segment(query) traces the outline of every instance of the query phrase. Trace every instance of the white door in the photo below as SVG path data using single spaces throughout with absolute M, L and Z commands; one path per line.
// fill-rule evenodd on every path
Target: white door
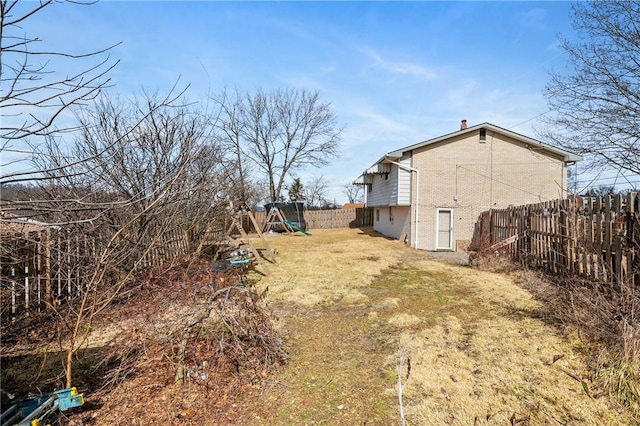
M 437 225 L 436 240 L 436 250 L 453 250 L 453 209 L 438 208 L 437 211 L 436 227 Z

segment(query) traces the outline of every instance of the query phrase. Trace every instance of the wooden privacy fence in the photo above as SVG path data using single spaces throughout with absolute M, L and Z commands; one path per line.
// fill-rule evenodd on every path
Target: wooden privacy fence
M 369 226 L 373 226 L 373 214 L 371 208 L 352 208 L 348 209 L 316 210 L 304 210 L 304 217 L 309 229 L 319 229 L 324 228 L 328 229 L 337 228 L 353 228 Z M 261 224 L 265 222 L 267 213 L 265 212 L 253 212 L 257 222 Z
M 1 274 L 0 278 L 1 316 L 3 320 L 36 311 L 40 311 L 46 306 L 55 304 L 61 300 L 74 297 L 82 291 L 82 283 L 85 282 L 89 273 L 85 259 L 95 258 L 95 242 L 79 236 L 69 236 L 62 230 L 46 230 L 0 236 L 0 258 Z
M 479 216 L 470 250 L 476 251 L 491 250 L 507 255 L 515 260 L 548 270 L 556 274 L 574 274 L 612 283 L 616 289 L 622 281 L 628 279 L 630 283 L 640 286 L 640 194 L 636 192 L 625 195 L 612 195 L 601 197 L 577 197 L 503 209 L 485 211 Z
M 101 256 L 105 244 L 90 237 L 79 235 L 70 235 L 63 229 L 44 229 L 25 233 L 15 233 L 0 235 L 0 317 L 3 321 L 43 310 L 48 306 L 54 306 L 64 301 L 73 299 L 81 295 L 94 272 L 97 259 Z M 139 264 L 142 268 L 162 265 L 188 253 L 193 243 L 182 230 L 173 230 L 164 233 L 159 241 L 152 248 L 144 253 Z M 208 241 L 221 240 L 223 231 L 216 230 L 203 237 Z
M 0 316 L 1 320 L 12 319 L 34 312 L 39 312 L 46 308 L 77 297 L 81 295 L 94 270 L 94 266 L 106 243 L 80 234 L 71 235 L 64 229 L 40 227 L 35 231 L 5 233 L 0 235 Z M 193 247 L 192 237 L 177 229 L 163 233 L 161 240 L 155 243 L 152 248 L 142 254 L 139 264 L 142 268 L 161 265 L 188 254 Z M 310 229 L 371 226 L 373 222 L 372 209 L 362 208 L 353 209 L 305 211 L 304 215 Z M 204 236 L 205 242 L 219 241 L 225 231 L 217 229 Z M 266 212 L 255 212 L 258 223 L 265 220 Z

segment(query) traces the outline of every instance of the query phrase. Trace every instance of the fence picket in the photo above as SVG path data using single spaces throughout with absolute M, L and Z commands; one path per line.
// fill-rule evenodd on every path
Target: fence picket
M 46 308 L 77 297 L 83 293 L 91 270 L 87 260 L 95 260 L 103 242 L 87 236 L 77 234 L 71 235 L 64 229 L 45 228 L 39 231 L 23 234 L 0 235 L 2 239 L 2 274 L 0 282 L 1 299 L 0 316 L 12 321 L 29 312 Z M 176 229 L 165 232 L 160 241 L 143 255 L 140 264 L 148 267 L 157 266 L 174 261 L 178 256 L 185 256 L 194 245 L 193 236 L 181 230 Z M 338 227 L 353 227 L 370 226 L 373 222 L 372 209 L 362 208 L 313 211 L 305 211 L 310 229 Z M 210 244 L 223 238 L 223 230 L 209 230 L 201 237 Z M 260 212 L 256 212 L 258 224 Z
M 574 197 L 573 199 L 550 201 L 527 206 L 520 206 L 483 212 L 477 222 L 471 247 L 479 251 L 516 235 L 514 241 L 500 248 L 500 252 L 517 260 L 546 269 L 555 274 L 575 274 L 608 282 L 614 290 L 620 291 L 622 281 L 629 280 L 637 286 L 640 281 L 640 219 L 638 214 L 640 199 L 637 193 L 630 193 L 624 197 L 620 195 L 599 197 Z

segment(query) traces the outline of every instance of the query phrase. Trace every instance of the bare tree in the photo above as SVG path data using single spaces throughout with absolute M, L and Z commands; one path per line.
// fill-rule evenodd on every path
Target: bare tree
M 220 143 L 230 152 L 230 169 L 235 171 L 235 173 L 230 173 L 231 182 L 237 189 L 241 203 L 246 203 L 248 198 L 246 181 L 245 162 L 243 159 L 245 155 L 242 146 L 242 135 L 244 127 L 243 121 L 244 117 L 244 106 L 237 91 L 231 95 L 226 87 L 219 96 L 213 100 L 220 106 L 220 114 L 221 120 L 218 122 Z
M 224 129 L 231 129 L 226 135 L 234 148 L 234 153 L 242 164 L 241 169 L 246 171 L 248 162 L 252 164 L 268 179 L 270 201 L 282 200 L 282 193 L 286 180 L 294 171 L 310 166 L 319 167 L 328 163 L 330 158 L 337 156 L 342 129 L 337 127 L 335 115 L 331 108 L 330 104 L 322 102 L 318 92 L 311 92 L 304 90 L 280 89 L 267 93 L 259 89 L 255 94 L 247 94 L 231 97 L 224 94 L 216 99 L 225 113 L 222 119 Z
M 116 300 L 135 274 L 141 271 L 145 265 L 145 255 L 149 254 L 161 242 L 162 232 L 158 232 L 142 243 L 135 252 L 135 256 L 131 256 L 132 252 L 127 233 L 131 232 L 131 227 L 136 228 L 140 217 L 148 214 L 154 207 L 154 203 L 159 203 L 165 198 L 169 196 L 171 185 L 167 185 L 161 194 L 157 194 L 153 203 L 147 205 L 145 209 L 119 225 L 117 230 L 109 235 L 102 235 L 104 243 L 100 245 L 95 260 L 86 266 L 89 272 L 82 287 L 77 289 L 80 293 L 73 305 L 73 309 L 60 310 L 56 311 L 60 318 L 61 333 L 60 340 L 62 345 L 66 352 L 66 359 L 64 364 L 66 387 L 71 387 L 73 382 L 74 363 L 78 352 L 86 342 L 92 329 L 96 316 L 109 306 Z M 133 263 L 127 265 L 123 269 L 123 257 L 132 259 Z
M 589 196 L 594 196 L 599 197 L 608 195 L 615 194 L 616 190 L 615 189 L 615 185 L 601 185 L 597 186 L 593 186 L 588 188 L 582 195 Z
M 352 183 L 344 184 L 343 194 L 347 197 L 349 203 L 359 203 L 363 201 L 364 197 L 363 187 L 360 185 L 356 185 Z
M 84 212 L 94 207 L 92 220 L 97 221 L 97 214 L 115 226 L 128 216 L 137 215 L 137 227 L 130 226 L 129 236 L 132 246 L 145 247 L 144 242 L 162 229 L 176 229 L 191 230 L 200 223 L 210 223 L 209 219 L 199 222 L 221 196 L 217 182 L 227 180 L 221 165 L 222 152 L 215 143 L 213 135 L 215 118 L 168 97 L 145 94 L 140 98 L 127 102 L 106 96 L 99 99 L 92 110 L 84 109 L 77 115 L 82 128 L 69 152 L 62 151 L 57 139 L 52 138 L 38 151 L 34 160 L 36 167 L 48 178 L 71 193 L 68 198 L 81 201 L 74 203 L 56 203 L 68 222 L 70 211 L 78 208 L 78 202 L 84 204 Z M 99 195 L 102 201 L 90 200 L 86 194 Z
M 216 125 L 217 130 L 216 134 L 217 142 L 226 153 L 225 157 L 228 179 L 223 183 L 228 196 L 241 204 L 256 205 L 259 201 L 264 199 L 259 181 L 254 175 L 255 166 L 249 159 L 244 135 L 246 131 L 247 121 L 245 105 L 243 97 L 237 90 L 233 92 L 226 88 L 212 100 L 218 105 L 219 109 Z
M 640 175 L 640 26 L 640 2 L 624 0 L 578 2 L 573 5 L 573 25 L 579 36 L 575 42 L 561 37 L 561 47 L 568 57 L 569 71 L 552 73 L 550 82 L 544 91 L 550 106 L 555 115 L 547 119 L 548 128 L 540 132 L 545 138 L 578 153 L 583 154 L 597 166 L 605 167 L 610 166 Z
M 175 96 L 144 95 L 130 102 L 104 96 L 95 102 L 94 108 L 79 111 L 78 118 L 82 128 L 71 147 L 64 149 L 57 138 L 49 137 L 34 158 L 35 166 L 46 178 L 41 188 L 43 195 L 42 200 L 29 200 L 20 206 L 64 227 L 71 242 L 79 236 L 90 236 L 93 249 L 74 259 L 85 272 L 73 300 L 73 309 L 58 310 L 65 337 L 67 385 L 71 384 L 74 356 L 89 334 L 94 317 L 116 299 L 136 274 L 149 267 L 155 258 L 162 258 L 169 264 L 176 259 L 193 253 L 203 236 L 215 226 L 227 198 L 218 183 L 226 180 L 225 169 L 222 165 L 222 154 L 213 137 L 215 118 L 198 109 L 198 104 L 179 103 Z M 170 243 L 177 238 L 187 246 L 181 253 L 173 253 Z
M 11 0 L 0 0 L 0 83 L 3 89 L 0 98 L 0 136 L 4 141 L 0 151 L 10 149 L 8 141 L 52 133 L 56 121 L 64 111 L 75 105 L 94 99 L 110 83 L 107 74 L 119 62 L 110 59 L 109 52 L 114 46 L 107 47 L 89 52 L 73 53 L 69 51 L 52 51 L 39 49 L 38 45 L 42 40 L 36 35 L 25 35 L 23 27 L 34 15 L 42 13 L 51 7 L 60 6 L 61 1 L 45 0 L 34 2 Z M 73 5 L 90 5 L 96 1 L 68 1 Z M 66 68 L 67 72 L 56 72 L 52 67 L 57 64 Z
M 328 183 L 323 175 L 312 177 L 308 184 L 306 186 L 305 193 L 305 197 L 307 201 L 308 206 L 312 208 L 320 208 L 327 205 L 328 203 L 327 199 Z

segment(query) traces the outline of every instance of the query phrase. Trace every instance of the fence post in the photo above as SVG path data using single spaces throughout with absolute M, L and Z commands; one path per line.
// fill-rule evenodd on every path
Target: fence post
M 603 279 L 604 260 L 602 242 L 603 238 L 602 219 L 602 197 L 595 197 L 594 206 L 594 217 L 595 221 L 594 238 L 594 263 L 595 277 L 598 279 Z
M 11 280 L 11 298 L 12 304 L 11 315 L 12 321 L 15 320 L 15 317 L 17 309 L 17 297 L 16 292 L 17 292 L 15 276 L 15 266 L 12 266 L 10 270 L 12 279 Z
M 624 231 L 621 225 L 620 219 L 623 218 L 622 205 L 622 196 L 619 194 L 615 194 L 613 202 L 613 213 L 611 219 L 610 229 L 612 229 L 612 240 L 611 244 L 612 248 L 612 281 L 615 291 L 621 291 L 621 283 L 624 278 L 622 268 L 622 247 L 623 233 Z
M 587 197 L 586 200 L 588 211 L 588 215 L 585 219 L 587 222 L 586 229 L 587 233 L 586 238 L 587 240 L 585 250 L 586 263 L 586 267 L 587 275 L 591 276 L 595 276 L 594 265 L 595 243 L 594 245 L 595 239 L 594 233 L 595 219 L 594 213 L 595 207 L 595 200 L 591 197 Z
M 523 233 L 524 237 L 523 246 L 522 246 L 525 251 L 525 261 L 528 265 L 530 260 L 532 251 L 531 225 L 531 205 L 525 205 L 523 213 Z
M 559 260 L 561 265 L 563 269 L 567 270 L 569 267 L 569 249 L 568 245 L 569 227 L 567 211 L 566 210 L 567 206 L 564 200 L 558 203 L 559 213 L 559 229 L 560 233 L 559 250 Z
M 25 261 L 21 266 L 22 271 L 20 271 L 24 273 L 24 294 L 25 312 L 26 316 L 29 316 L 30 304 L 30 297 L 29 274 L 29 268 L 26 258 Z
M 635 275 L 631 280 L 632 284 L 632 290 L 637 291 L 640 286 L 640 206 L 640 193 L 637 192 L 629 195 L 630 215 L 628 226 L 628 235 L 631 235 L 631 243 L 627 246 L 633 248 L 629 254 L 629 271 Z
M 44 257 L 44 269 L 45 291 L 45 299 L 46 303 L 50 305 L 53 303 L 51 281 L 51 233 L 48 228 L 44 233 L 44 237 L 42 243 L 42 254 Z

